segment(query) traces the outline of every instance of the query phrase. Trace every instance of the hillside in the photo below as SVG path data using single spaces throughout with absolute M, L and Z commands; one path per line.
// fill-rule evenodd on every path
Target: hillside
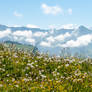
M 7 48 L 8 47 L 12 46 L 12 45 L 16 47 L 16 49 L 18 49 L 26 51 L 26 50 L 34 53 L 38 52 L 38 48 L 32 45 L 23 44 L 18 42 L 10 41 L 5 41 L 4 44 Z

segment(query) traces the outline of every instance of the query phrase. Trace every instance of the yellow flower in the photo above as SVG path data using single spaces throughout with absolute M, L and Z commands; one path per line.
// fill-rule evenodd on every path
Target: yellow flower
M 24 79 L 22 79 L 22 82 L 24 82 Z
M 14 84 L 18 82 L 14 81 Z
M 92 84 L 90 86 L 92 89 Z

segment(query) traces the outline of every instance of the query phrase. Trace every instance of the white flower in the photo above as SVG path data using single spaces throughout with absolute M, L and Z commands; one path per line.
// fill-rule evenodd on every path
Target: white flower
M 7 83 L 9 81 L 7 78 Z
M 16 85 L 14 86 L 18 88 L 19 86 L 20 85 Z
M 18 57 L 16 53 L 13 55 L 16 59 Z
M 62 76 L 60 77 L 63 79 L 66 77 Z
M 5 71 L 5 69 L 2 69 L 2 71 Z
M 9 74 L 6 75 L 9 77 Z
M 29 59 L 28 62 L 31 62 Z
M 39 71 L 39 74 L 41 74 L 41 71 Z
M 58 72 L 57 75 L 60 75 Z
M 34 65 L 37 67 L 38 67 L 38 65 Z
M 24 74 L 27 76 L 28 76 L 28 74 Z
M 45 75 L 41 75 L 42 78 L 46 78 L 46 76 Z
M 15 80 L 15 78 L 12 78 L 12 82 L 16 81 Z
M 25 67 L 25 69 L 29 69 L 29 67 Z
M 81 75 L 81 72 L 78 68 L 75 72 L 75 76 L 77 76 Z
M 29 81 L 29 79 L 25 78 L 24 79 L 25 82 Z
M 64 65 L 67 67 L 70 65 L 68 64 Z
M 28 63 L 27 65 L 33 68 L 34 66 L 32 64 Z
M 37 62 L 35 59 L 35 64 Z
M 3 87 L 2 83 L 1 85 L 0 83 L 0 87 Z

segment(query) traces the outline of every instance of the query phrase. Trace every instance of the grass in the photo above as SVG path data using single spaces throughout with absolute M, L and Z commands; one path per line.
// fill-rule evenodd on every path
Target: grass
M 0 44 L 0 92 L 92 92 L 92 60 L 88 58 L 89 59 L 83 59 L 72 57 L 65 57 L 67 58 L 59 57 L 54 57 L 56 56 L 50 57 L 46 54 L 42 54 L 36 53 L 35 55 L 30 52 L 29 50 L 29 52 L 19 49 L 15 49 L 14 45 L 13 47 L 12 45 L 11 48 L 4 46 L 6 45 Z

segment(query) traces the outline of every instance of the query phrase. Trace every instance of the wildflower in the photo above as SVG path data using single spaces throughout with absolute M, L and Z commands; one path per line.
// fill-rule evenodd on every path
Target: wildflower
M 73 82 L 77 82 L 77 79 L 74 79 Z
M 42 78 L 46 78 L 46 76 L 45 75 L 41 75 Z
M 33 68 L 35 67 L 31 64 L 29 63 L 28 63 L 27 65 Z
M 41 71 L 39 71 L 39 74 L 41 74 Z
M 19 63 L 19 61 L 16 61 L 16 63 Z
M 16 58 L 18 57 L 16 52 L 13 56 Z
M 2 83 L 1 85 L 0 83 L 0 87 L 3 87 Z
M 12 78 L 12 82 L 16 81 L 15 80 L 15 78 Z
M 9 81 L 7 78 L 7 83 Z
M 28 74 L 24 74 L 27 76 L 28 76 Z
M 18 82 L 14 81 L 14 84 Z
M 62 76 L 60 77 L 63 79 L 66 77 Z
M 35 62 L 36 63 L 37 63 L 36 59 Z
M 66 67 L 70 66 L 68 65 L 70 64 L 65 64 Z
M 60 75 L 59 71 L 58 73 L 57 71 L 57 75 Z
M 16 85 L 14 86 L 18 88 L 19 86 L 20 85 Z
M 34 65 L 37 67 L 38 67 L 38 65 Z
M 25 67 L 25 69 L 29 69 L 29 67 Z
M 58 68 L 61 68 L 61 66 L 58 66 Z
M 29 63 L 32 61 L 28 60 Z
M 25 78 L 21 81 L 25 81 L 26 82 L 30 80 L 26 78 Z
M 9 74 L 6 75 L 9 77 Z
M 92 89 L 92 84 L 90 86 Z

